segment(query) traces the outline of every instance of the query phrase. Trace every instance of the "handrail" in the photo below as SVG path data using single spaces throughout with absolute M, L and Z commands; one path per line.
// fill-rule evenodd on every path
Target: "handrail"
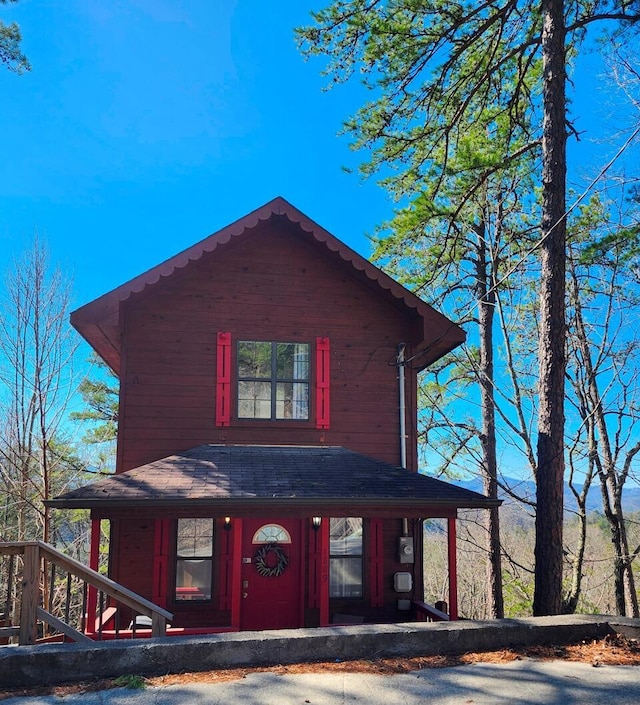
M 67 556 L 51 546 L 42 542 L 37 542 L 42 553 L 49 556 L 53 560 L 90 584 L 112 597 L 141 613 L 153 618 L 154 614 L 161 615 L 167 620 L 173 619 L 173 614 L 134 592 L 97 572 L 74 559 Z
M 417 616 L 422 616 L 431 621 L 450 621 L 450 617 L 447 613 L 436 608 L 436 607 L 422 601 L 413 600 L 412 603 L 416 611 Z
M 141 614 L 151 618 L 152 622 L 152 636 L 166 636 L 166 620 L 173 620 L 173 615 L 168 611 L 43 542 L 38 541 L 0 543 L 0 555 L 25 555 L 21 617 L 20 644 L 35 643 L 35 623 L 38 618 L 60 630 L 60 621 L 38 606 L 38 595 L 39 581 L 37 575 L 41 559 L 45 558 L 69 573 L 76 576 L 88 585 Z M 78 639 L 72 633 L 83 635 L 70 627 L 67 636 Z

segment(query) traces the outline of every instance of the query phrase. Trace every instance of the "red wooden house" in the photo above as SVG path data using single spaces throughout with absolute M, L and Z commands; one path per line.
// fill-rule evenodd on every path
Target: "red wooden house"
M 408 621 L 414 600 L 423 600 L 423 519 L 434 516 L 449 519 L 450 617 L 458 615 L 455 588 L 455 520 L 458 508 L 486 508 L 493 503 L 485 497 L 417 473 L 417 374 L 465 340 L 462 330 L 279 197 L 185 251 L 72 313 L 72 323 L 120 378 L 120 412 L 116 474 L 52 500 L 52 507 L 89 507 L 95 528 L 91 561 L 96 564 L 99 521 L 110 521 L 110 577 L 174 613 L 173 626 L 217 630 L 315 626 L 347 621 Z

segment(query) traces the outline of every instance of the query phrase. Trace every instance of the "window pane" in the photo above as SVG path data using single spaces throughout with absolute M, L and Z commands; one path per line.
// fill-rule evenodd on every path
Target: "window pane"
M 178 520 L 177 545 L 177 555 L 180 557 L 210 557 L 213 552 L 213 519 L 209 518 L 187 518 Z
M 330 597 L 363 597 L 363 545 L 362 518 L 356 517 L 330 518 Z
M 238 384 L 238 418 L 271 419 L 271 386 L 270 382 L 246 382 L 240 381 Z
M 330 559 L 330 597 L 362 597 L 362 557 L 343 557 L 333 558 Z
M 276 385 L 276 419 L 290 419 L 305 420 L 309 418 L 309 394 L 308 385 L 304 383 L 289 383 L 281 382 Z
M 277 524 L 269 524 L 261 527 L 254 535 L 252 542 L 253 544 L 274 543 L 291 544 L 291 537 L 285 528 Z
M 181 559 L 177 561 L 176 570 L 176 601 L 199 600 L 211 600 L 212 570 L 212 560 L 183 560 Z
M 272 374 L 271 355 L 272 344 L 268 342 L 240 341 L 238 344 L 238 375 L 242 378 L 265 379 L 270 379 Z
M 277 379 L 282 380 L 307 380 L 309 373 L 309 348 L 308 344 L 291 343 L 277 343 L 276 348 L 276 371 Z
M 332 556 L 349 555 L 357 555 L 362 556 L 363 549 L 362 536 L 362 518 L 350 517 L 344 518 L 331 518 L 330 523 L 330 553 Z
M 176 567 L 175 597 L 176 601 L 193 600 L 210 600 L 212 591 L 212 566 L 214 526 L 214 520 L 210 518 L 180 518 L 177 523 L 177 535 L 176 546 L 177 550 Z

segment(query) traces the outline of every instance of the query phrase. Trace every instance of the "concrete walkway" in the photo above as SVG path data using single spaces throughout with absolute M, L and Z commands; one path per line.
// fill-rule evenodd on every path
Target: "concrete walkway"
M 560 661 L 547 662 L 526 659 L 505 664 L 479 664 L 439 669 L 427 669 L 407 674 L 388 676 L 355 673 L 286 675 L 254 672 L 241 680 L 212 684 L 179 685 L 141 690 L 118 689 L 77 695 L 18 697 L 3 700 L 2 705 L 148 705 L 335 705 L 425 705 L 580 705 L 637 705 L 640 701 L 640 667 L 594 667 L 585 664 Z

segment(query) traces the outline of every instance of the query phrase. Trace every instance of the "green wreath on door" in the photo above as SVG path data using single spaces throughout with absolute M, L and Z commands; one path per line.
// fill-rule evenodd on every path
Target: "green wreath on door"
M 272 543 L 261 546 L 257 551 L 254 557 L 254 564 L 258 573 L 264 577 L 277 577 L 281 575 L 288 566 L 288 558 L 281 548 L 276 543 Z M 275 556 L 275 566 L 267 560 L 271 553 Z

